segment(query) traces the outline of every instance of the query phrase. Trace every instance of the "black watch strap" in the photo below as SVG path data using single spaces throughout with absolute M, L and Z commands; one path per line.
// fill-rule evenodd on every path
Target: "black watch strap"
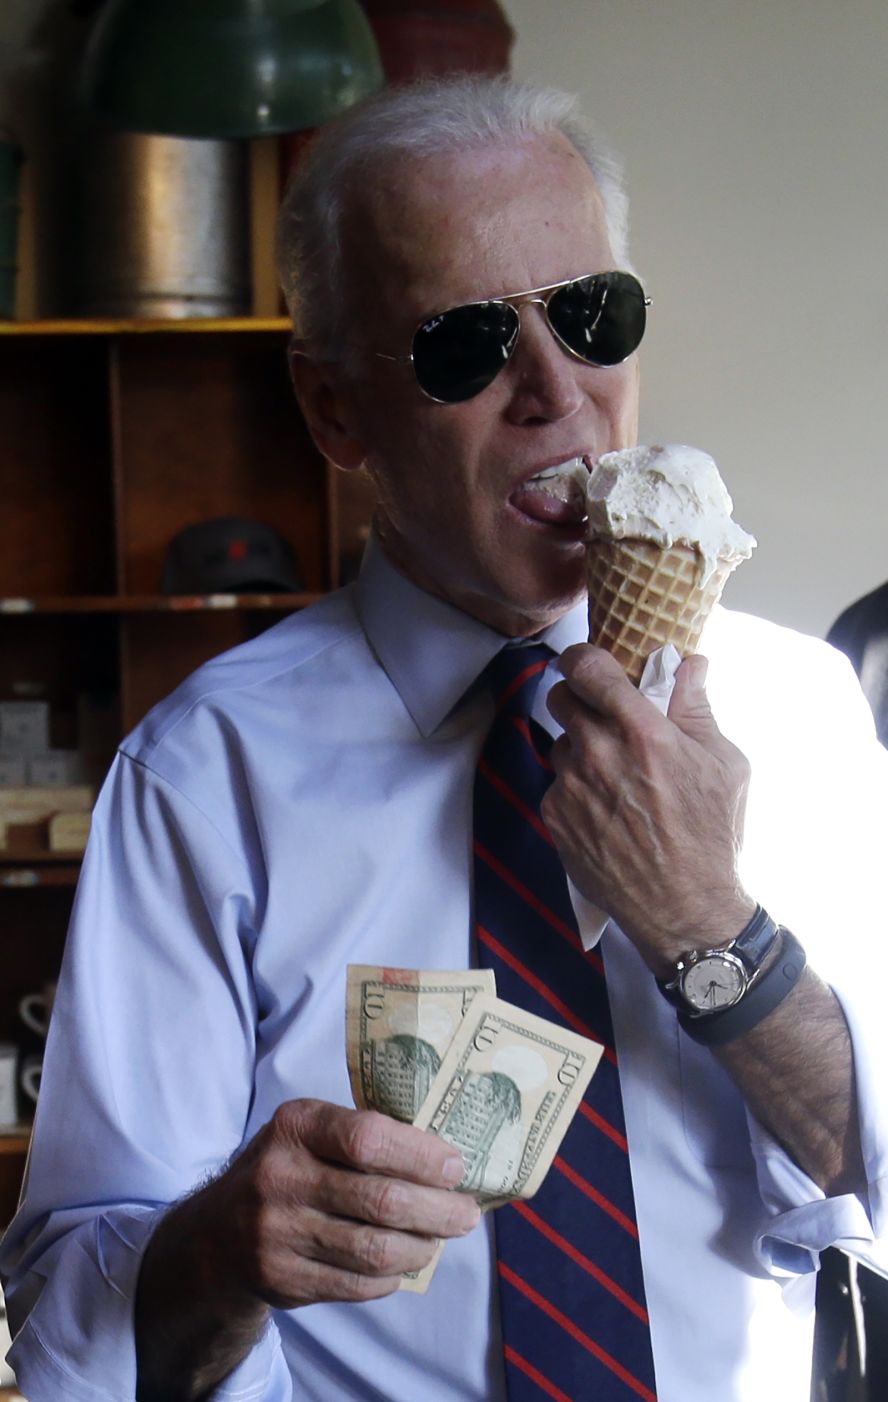
M 678 1020 L 681 1027 L 694 1041 L 709 1046 L 724 1045 L 749 1032 L 779 1006 L 799 981 L 807 964 L 804 949 L 788 929 L 780 927 L 778 933 L 782 945 L 774 964 L 754 980 L 745 994 L 734 1006 L 704 1017 L 695 1017 L 683 1012 L 679 1013 Z
M 753 916 L 729 948 L 735 953 L 739 954 L 755 970 L 762 963 L 776 940 L 779 927 L 759 903 Z

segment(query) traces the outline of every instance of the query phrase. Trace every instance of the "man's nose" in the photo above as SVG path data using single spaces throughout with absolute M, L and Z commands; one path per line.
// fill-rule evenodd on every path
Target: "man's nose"
M 521 323 L 516 347 L 506 369 L 511 391 L 507 414 L 511 422 L 524 423 L 534 420 L 554 421 L 572 416 L 581 406 L 584 399 L 579 373 L 584 367 L 564 350 L 550 329 L 543 304 L 529 303 L 520 308 Z

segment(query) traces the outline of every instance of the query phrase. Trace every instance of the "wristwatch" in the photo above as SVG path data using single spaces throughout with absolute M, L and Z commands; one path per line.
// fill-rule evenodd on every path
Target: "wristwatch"
M 759 904 L 754 915 L 738 936 L 725 947 L 686 951 L 677 961 L 673 976 L 667 980 L 658 980 L 658 986 L 665 997 L 690 1020 L 703 1019 L 734 1007 L 744 998 L 757 979 L 762 965 L 778 937 L 778 926 Z

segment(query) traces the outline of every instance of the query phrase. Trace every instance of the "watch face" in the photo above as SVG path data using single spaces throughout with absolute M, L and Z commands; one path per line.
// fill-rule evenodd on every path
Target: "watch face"
M 684 974 L 682 981 L 682 991 L 685 998 L 694 1010 L 702 1012 L 712 1012 L 732 1006 L 744 992 L 747 982 L 746 972 L 737 957 L 727 954 L 711 954 L 690 966 Z

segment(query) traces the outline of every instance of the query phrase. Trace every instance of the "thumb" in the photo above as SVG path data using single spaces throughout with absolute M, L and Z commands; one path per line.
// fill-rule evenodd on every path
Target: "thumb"
M 703 655 L 692 655 L 684 660 L 677 670 L 674 687 L 667 711 L 668 718 L 686 735 L 709 748 L 713 740 L 721 735 L 713 716 L 705 688 L 709 662 Z

